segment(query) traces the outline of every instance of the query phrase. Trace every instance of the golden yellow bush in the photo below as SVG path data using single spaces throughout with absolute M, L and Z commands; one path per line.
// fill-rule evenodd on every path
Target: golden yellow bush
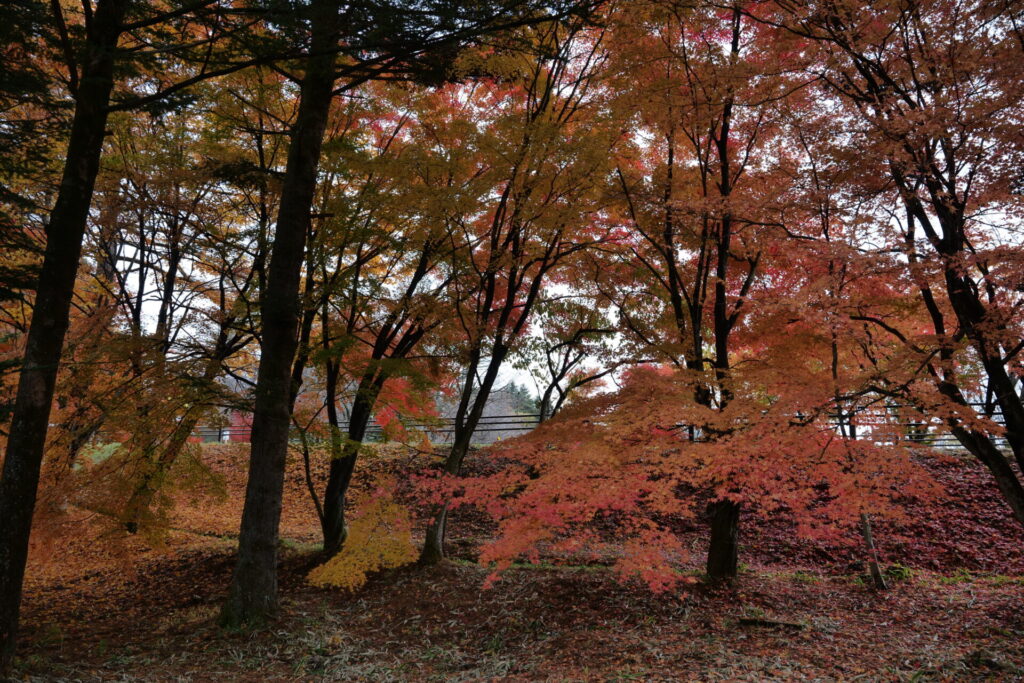
M 352 520 L 347 538 L 341 551 L 336 555 L 309 573 L 308 580 L 316 586 L 331 586 L 353 591 L 364 585 L 371 573 L 408 564 L 416 560 L 417 554 L 412 539 L 412 524 L 408 509 L 394 500 L 390 485 L 380 486 L 360 505 Z

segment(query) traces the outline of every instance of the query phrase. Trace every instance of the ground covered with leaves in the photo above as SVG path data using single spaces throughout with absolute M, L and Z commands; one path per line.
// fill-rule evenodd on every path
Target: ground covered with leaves
M 34 546 L 24 606 L 24 630 L 18 674 L 27 679 L 116 680 L 783 680 L 1024 680 L 1023 535 L 1007 516 L 983 473 L 967 461 L 935 462 L 932 466 L 947 488 L 947 498 L 912 508 L 907 522 L 878 525 L 877 533 L 892 588 L 877 593 L 864 582 L 856 546 L 796 539 L 783 520 L 752 520 L 744 529 L 743 572 L 732 586 L 706 586 L 698 576 L 703 528 L 680 521 L 679 532 L 693 537 L 692 576 L 671 594 L 653 595 L 642 585 L 622 584 L 604 564 L 574 564 L 573 558 L 545 557 L 542 564 L 513 567 L 492 589 L 481 588 L 488 572 L 471 561 L 493 528 L 479 512 L 461 510 L 452 527 L 453 561 L 436 569 L 404 568 L 381 573 L 354 593 L 312 586 L 306 577 L 317 561 L 317 528 L 298 462 L 290 471 L 283 524 L 282 617 L 254 634 L 219 631 L 215 620 L 231 571 L 244 474 L 242 448 L 205 449 L 202 456 L 212 475 L 209 485 L 179 495 L 168 515 L 168 530 L 160 536 L 126 535 L 86 510 L 72 510 Z M 368 463 L 363 472 L 407 470 L 417 461 L 394 452 Z

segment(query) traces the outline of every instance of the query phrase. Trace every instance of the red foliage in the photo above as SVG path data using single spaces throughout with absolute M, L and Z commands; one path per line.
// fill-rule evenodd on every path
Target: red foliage
M 667 521 L 694 517 L 696 501 L 729 499 L 763 519 L 781 516 L 794 521 L 798 536 L 809 539 L 835 539 L 853 525 L 862 512 L 893 519 L 903 518 L 902 500 L 938 497 L 940 488 L 903 448 L 838 438 L 827 419 L 829 400 L 810 392 L 752 398 L 735 397 L 723 411 L 694 402 L 694 377 L 688 373 L 638 367 L 631 373 L 622 390 L 584 401 L 527 436 L 503 444 L 493 452 L 515 463 L 498 473 L 441 483 L 461 503 L 477 504 L 499 523 L 499 537 L 484 548 L 479 559 L 500 569 L 523 557 L 536 560 L 543 545 L 579 546 L 595 538 L 589 526 L 599 519 L 612 520 L 615 540 L 623 545 L 616 567 L 623 576 L 639 577 L 654 590 L 666 590 L 681 579 L 677 566 L 688 554 Z M 688 439 L 691 427 L 698 438 Z

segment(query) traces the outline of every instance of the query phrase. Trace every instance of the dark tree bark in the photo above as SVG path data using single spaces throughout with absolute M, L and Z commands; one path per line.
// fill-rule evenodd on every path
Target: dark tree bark
M 469 451 L 472 437 L 482 416 L 502 364 L 508 353 L 510 347 L 499 341 L 494 347 L 479 389 L 473 395 L 472 388 L 480 362 L 480 350 L 476 349 L 472 357 L 456 416 L 453 443 L 444 465 L 444 472 L 451 476 L 458 475 Z M 425 566 L 439 564 L 444 558 L 444 540 L 446 531 L 448 507 L 444 505 L 433 510 L 432 521 L 427 530 L 424 543 L 418 563 Z
M 990 435 L 974 429 L 968 429 L 958 424 L 950 424 L 951 431 L 965 449 L 985 465 L 995 480 L 998 488 L 1017 522 L 1024 525 L 1024 488 L 1009 461 L 994 443 Z
M 335 80 L 336 50 L 340 25 L 340 8 L 338 0 L 315 0 L 311 7 L 311 50 L 301 87 L 299 109 L 293 129 L 265 290 L 261 294 L 260 310 L 263 334 L 256 388 L 249 473 L 240 532 L 238 557 L 228 596 L 220 617 L 222 624 L 232 626 L 259 624 L 278 611 L 277 570 L 278 533 L 290 418 L 291 369 L 298 343 L 297 336 L 301 305 L 299 295 L 302 264 L 321 151 Z
M 496 205 L 489 231 L 482 241 L 489 250 L 486 266 L 476 271 L 477 280 L 470 287 L 471 314 L 457 313 L 470 342 L 469 361 L 456 415 L 453 443 L 444 465 L 444 471 L 451 476 L 457 475 L 468 453 L 472 436 L 478 425 L 502 364 L 523 332 L 539 298 L 545 279 L 563 258 L 583 248 L 583 244 L 569 242 L 564 236 L 565 224 L 558 226 L 541 242 L 531 235 L 533 219 L 523 214 L 543 210 L 544 204 L 524 212 L 523 207 L 534 197 L 544 192 L 549 199 L 558 193 L 540 187 L 550 181 L 540 179 L 535 170 L 532 126 L 566 82 L 561 80 L 564 71 L 555 77 L 540 78 L 545 69 L 539 67 L 527 89 L 529 97 L 528 123 L 509 170 L 510 174 Z M 436 564 L 444 558 L 444 539 L 447 521 L 447 505 L 439 505 L 434 510 L 420 558 L 420 565 Z M 563 106 L 558 124 L 569 124 L 576 106 Z M 571 87 L 575 98 L 587 89 L 580 80 Z M 475 392 L 474 387 L 486 353 L 487 361 Z M 559 50 L 571 49 L 572 40 L 564 40 Z
M 336 417 L 332 423 L 332 459 L 329 470 L 329 475 L 324 497 L 324 515 L 322 523 L 325 555 L 332 556 L 340 550 L 347 537 L 347 528 L 345 520 L 345 502 L 359 452 L 372 416 L 375 403 L 386 378 L 375 373 L 367 373 L 361 381 L 354 400 L 345 441 L 341 443 L 340 428 L 335 434 Z
M 0 519 L 3 525 L 0 535 L 0 673 L 8 670 L 13 658 L 28 545 L 53 395 L 62 348 L 69 321 L 70 308 L 86 223 L 98 171 L 106 125 L 118 42 L 128 0 L 99 0 L 87 33 L 72 125 L 59 192 L 46 231 L 47 242 L 26 344 L 0 486 Z
M 738 569 L 738 532 L 740 513 L 740 506 L 732 501 L 725 500 L 716 502 L 711 505 L 711 531 L 706 571 L 708 578 L 714 581 L 728 580 L 736 576 Z
M 730 261 L 735 257 L 730 253 L 733 234 L 733 216 L 726 211 L 721 217 L 717 235 L 714 292 L 712 313 L 714 337 L 715 359 L 713 363 L 720 405 L 723 409 L 733 399 L 728 383 L 730 368 L 730 335 L 737 320 L 747 291 L 751 285 L 757 266 L 757 258 L 748 261 L 749 269 L 740 291 L 738 301 L 730 307 L 727 286 Z M 738 533 L 740 506 L 732 501 L 716 501 L 711 507 L 712 515 L 706 574 L 712 580 L 730 579 L 736 577 L 738 564 Z M 714 138 L 719 164 L 718 190 L 721 196 L 728 198 L 733 191 L 734 171 L 730 159 L 729 139 L 734 103 L 731 94 L 724 103 L 718 135 Z M 741 13 L 735 8 L 732 18 L 731 54 L 736 57 L 740 51 Z

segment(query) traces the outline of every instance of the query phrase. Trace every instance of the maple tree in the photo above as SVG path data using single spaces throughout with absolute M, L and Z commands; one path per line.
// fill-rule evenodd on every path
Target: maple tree
M 465 339 L 459 351 L 462 368 L 451 445 L 442 468 L 450 475 L 458 474 L 501 368 L 515 348 L 523 343 L 534 308 L 546 298 L 546 285 L 558 279 L 574 256 L 604 238 L 597 216 L 602 206 L 600 192 L 612 149 L 619 136 L 613 120 L 602 114 L 595 73 L 606 58 L 601 33 L 591 33 L 582 21 L 566 25 L 548 24 L 533 31 L 534 49 L 524 54 L 496 55 L 481 68 L 494 70 L 501 77 L 490 84 L 479 84 L 463 95 L 455 90 L 446 96 L 457 103 L 464 96 L 463 110 L 481 110 L 488 125 L 467 131 L 459 120 L 434 130 L 436 138 L 452 147 L 470 144 L 481 154 L 475 173 L 486 182 L 480 208 L 470 205 L 471 213 L 452 216 L 452 222 L 473 250 L 448 288 L 456 323 Z M 436 506 L 419 561 L 426 565 L 442 560 L 447 513 L 443 504 Z M 572 158 L 564 159 L 560 152 L 567 147 L 575 150 Z
M 1017 125 L 1020 80 L 1019 63 L 1020 38 L 1015 11 L 983 3 L 935 1 L 906 5 L 873 4 L 868 15 L 853 6 L 782 3 L 778 20 L 822 52 L 807 68 L 847 105 L 839 112 L 849 127 L 852 144 L 858 145 L 859 163 L 870 160 L 884 184 L 868 185 L 888 210 L 891 227 L 880 236 L 903 255 L 903 271 L 927 312 L 926 324 L 915 329 L 886 316 L 858 315 L 919 358 L 923 388 L 901 392 L 897 382 L 885 382 L 926 413 L 939 415 L 964 447 L 987 466 L 1018 520 L 1024 521 L 1021 482 L 1000 451 L 996 437 L 1004 436 L 1018 467 L 1023 463 L 1021 433 L 1024 428 L 1024 405 L 1018 392 L 1021 330 L 1014 311 L 1020 302 L 1014 284 L 1019 277 L 1020 242 L 1012 237 L 1019 210 L 1019 186 L 1005 169 L 1019 163 L 1021 151 Z M 1006 428 L 994 427 L 991 418 L 998 407 Z M 975 363 L 984 376 L 983 389 L 972 376 Z M 971 401 L 983 393 L 980 411 Z
M 101 218 L 97 227 L 96 258 L 108 276 L 101 280 L 119 313 L 107 335 L 124 349 L 126 384 L 138 397 L 126 411 L 105 401 L 106 427 L 131 435 L 110 464 L 130 491 L 117 514 L 131 532 L 151 518 L 150 503 L 202 419 L 209 420 L 216 406 L 232 403 L 236 398 L 219 380 L 227 366 L 253 339 L 248 301 L 257 287 L 263 251 L 258 227 L 253 243 L 242 226 L 252 214 L 238 211 L 242 193 L 225 190 L 222 164 L 209 162 L 210 154 L 223 151 L 215 142 L 208 148 L 182 144 L 189 130 L 197 126 L 196 111 L 188 110 L 149 121 L 150 131 L 118 130 L 116 149 L 103 172 L 97 204 Z M 117 178 L 112 187 L 105 187 L 108 178 Z M 146 144 L 154 141 L 161 146 L 154 149 Z
M 536 560 L 541 546 L 558 553 L 593 552 L 607 542 L 606 524 L 613 523 L 616 567 L 624 576 L 639 578 L 655 590 L 667 590 L 687 578 L 678 569 L 690 554 L 664 520 L 695 515 L 696 489 L 714 498 L 724 496 L 758 516 L 770 517 L 783 511 L 798 521 L 798 532 L 809 537 L 837 537 L 866 510 L 877 515 L 901 516 L 900 500 L 908 496 L 935 496 L 935 483 L 904 453 L 868 442 L 837 439 L 824 408 L 832 402 L 827 384 L 816 397 L 807 395 L 805 382 L 818 376 L 817 358 L 809 357 L 782 377 L 759 373 L 761 380 L 772 379 L 765 396 L 736 398 L 723 411 L 695 401 L 695 382 L 688 373 L 668 368 L 639 368 L 630 373 L 622 389 L 572 406 L 528 436 L 502 446 L 498 453 L 516 463 L 496 474 L 453 483 L 450 492 L 460 504 L 471 503 L 483 507 L 500 522 L 500 535 L 481 552 L 481 560 L 502 570 L 521 557 Z M 680 436 L 682 422 L 725 435 L 709 440 L 691 440 Z
M 675 364 L 705 378 L 695 386 L 697 402 L 726 412 L 742 385 L 731 375 L 737 351 L 733 332 L 744 324 L 764 266 L 766 245 L 779 238 L 778 211 L 767 199 L 773 193 L 786 194 L 786 179 L 772 166 L 768 152 L 778 140 L 777 103 L 793 85 L 790 78 L 776 73 L 775 53 L 765 47 L 771 37 L 744 16 L 738 4 L 726 11 L 708 7 L 680 14 L 672 4 L 650 3 L 644 12 L 628 15 L 619 38 L 627 43 L 618 69 L 632 84 L 641 73 L 650 96 L 636 112 L 651 140 L 633 158 L 625 157 L 617 169 L 630 233 L 621 238 L 623 261 L 612 270 L 602 289 L 614 300 L 626 326 L 643 346 L 642 353 L 658 352 Z M 739 506 L 727 496 L 713 503 L 708 572 L 717 578 L 735 575 Z M 642 36 L 650 23 L 660 27 L 653 36 Z M 705 438 L 716 439 L 716 433 L 704 431 Z
M 412 140 L 410 114 L 394 116 L 391 109 L 418 108 L 404 90 L 378 86 L 376 104 L 368 111 L 356 100 L 340 124 L 340 134 L 331 136 L 323 163 L 330 179 L 321 188 L 323 221 L 314 233 L 313 264 L 307 267 L 307 304 L 300 338 L 305 346 L 292 370 L 293 383 L 298 383 L 308 360 L 322 364 L 322 380 L 309 385 L 327 416 L 331 464 L 322 498 L 313 494 L 323 530 L 325 554 L 334 554 L 346 540 L 345 499 L 361 447 L 374 416 L 388 428 L 397 402 L 406 418 L 429 414 L 429 409 L 404 386 L 408 382 L 423 389 L 437 372 L 438 360 L 434 353 L 421 360 L 415 356 L 419 343 L 435 338 L 448 313 L 443 300 L 455 257 L 464 247 L 444 230 L 445 220 L 436 214 L 437 200 L 419 180 L 429 160 Z M 343 430 L 339 406 L 344 404 L 347 419 Z M 314 329 L 319 318 L 318 341 Z

